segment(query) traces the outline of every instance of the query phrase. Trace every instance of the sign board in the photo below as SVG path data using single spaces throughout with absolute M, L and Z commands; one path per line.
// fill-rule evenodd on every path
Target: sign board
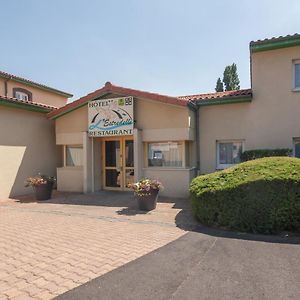
M 92 137 L 113 136 L 132 135 L 133 133 L 134 118 L 133 117 L 133 97 L 124 97 L 120 98 L 108 99 L 93 100 L 88 103 L 88 134 Z

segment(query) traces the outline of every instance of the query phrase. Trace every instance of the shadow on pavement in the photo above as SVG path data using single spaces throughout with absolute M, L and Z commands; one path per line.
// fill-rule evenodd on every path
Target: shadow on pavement
M 172 206 L 168 209 L 178 209 L 179 211 L 175 218 L 175 226 L 183 230 L 195 232 L 211 236 L 232 239 L 266 242 L 269 243 L 296 244 L 300 244 L 300 236 L 292 233 L 284 233 L 280 235 L 272 235 L 252 234 L 208 227 L 201 225 L 195 218 L 192 213 L 190 202 L 188 199 L 179 198 L 159 197 L 158 204 L 163 203 L 168 203 Z M 131 216 L 140 215 L 147 215 L 149 212 L 138 210 L 136 202 L 131 192 L 102 191 L 90 194 L 56 192 L 55 190 L 51 200 L 36 202 L 46 204 L 79 205 L 105 207 L 120 207 L 120 209 L 115 212 L 119 215 Z M 28 195 L 14 199 L 15 202 L 24 203 L 35 202 L 33 195 Z M 159 209 L 149 213 L 160 213 Z

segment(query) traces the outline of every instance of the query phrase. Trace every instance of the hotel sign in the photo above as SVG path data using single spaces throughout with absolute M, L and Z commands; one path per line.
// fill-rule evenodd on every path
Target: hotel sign
M 133 97 L 121 97 L 123 98 L 105 99 L 96 100 L 88 102 L 88 134 L 92 137 L 113 136 L 132 135 L 134 122 L 133 115 Z

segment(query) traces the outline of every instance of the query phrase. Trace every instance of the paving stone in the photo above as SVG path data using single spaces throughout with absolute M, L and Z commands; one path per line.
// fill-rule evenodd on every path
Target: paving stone
M 42 203 L 30 202 L 26 203 L 10 200 L 0 202 L 0 300 L 5 299 L 9 296 L 18 299 L 51 299 L 55 296 L 116 268 L 169 243 L 183 235 L 185 231 L 175 226 L 176 215 L 182 210 L 174 207 L 174 202 L 158 203 L 157 211 L 144 214 L 134 210 L 128 212 L 128 206 L 132 206 L 131 199 L 127 193 L 122 194 L 101 193 L 93 195 L 65 194 L 55 193 L 51 205 L 46 201 Z

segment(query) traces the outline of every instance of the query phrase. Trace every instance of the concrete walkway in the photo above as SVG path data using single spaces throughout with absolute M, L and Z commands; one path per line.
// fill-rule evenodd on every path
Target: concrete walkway
M 187 233 L 185 229 L 193 226 L 193 221 L 189 224 L 190 212 L 188 200 L 161 198 L 156 210 L 148 213 L 137 210 L 136 204 L 131 193 L 123 193 L 103 192 L 91 195 L 56 193 L 53 199 L 41 202 L 36 202 L 29 196 L 13 200 L 0 200 L 0 299 L 50 299 L 75 287 L 87 282 L 142 256 L 171 242 Z
M 216 300 L 255 299 L 259 300 L 300 299 L 300 239 L 295 239 L 238 234 L 200 228 L 200 232 L 191 232 L 171 243 L 153 252 L 64 294 L 56 299 L 61 300 L 99 299 L 104 300 L 132 300 L 161 299 L 192 300 L 203 299 Z

